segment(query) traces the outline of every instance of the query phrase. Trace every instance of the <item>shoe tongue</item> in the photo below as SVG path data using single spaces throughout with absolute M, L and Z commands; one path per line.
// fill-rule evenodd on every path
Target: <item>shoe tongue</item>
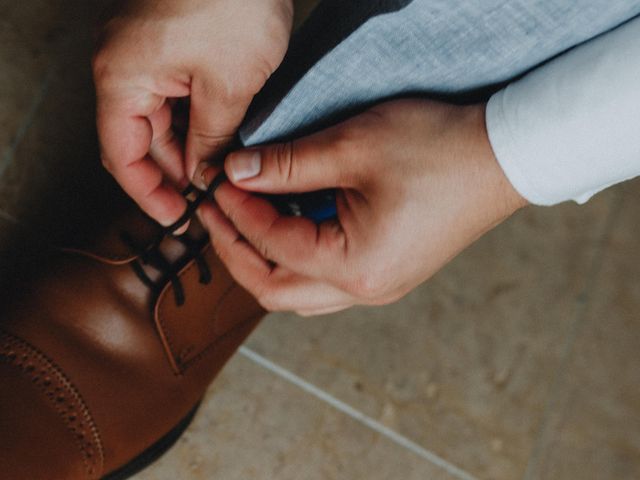
M 131 209 L 111 223 L 96 231 L 91 240 L 81 242 L 77 245 L 65 246 L 62 250 L 88 256 L 105 263 L 117 265 L 130 263 L 140 257 L 140 252 L 134 251 L 131 245 L 123 240 L 123 236 L 128 237 L 132 243 L 143 248 L 154 243 L 163 232 L 162 227 L 137 209 Z
M 168 287 L 172 288 L 171 277 L 180 276 L 182 271 L 191 264 L 209 247 L 209 234 L 196 217 L 192 219 L 188 230 L 185 235 L 179 237 L 166 234 L 165 229 L 138 210 L 130 210 L 101 231 L 95 232 L 93 241 L 80 242 L 79 246 L 60 248 L 65 252 L 86 257 L 104 264 L 115 266 L 123 266 L 130 265 L 155 286 L 152 290 L 158 289 L 156 293 Z
M 165 236 L 157 247 L 158 254 L 171 266 L 171 270 L 177 273 L 194 261 L 195 255 L 200 254 L 208 245 L 208 234 L 198 221 L 193 220 L 186 235 L 188 243 L 195 245 L 190 248 L 180 238 L 169 235 Z M 166 275 L 167 271 L 158 270 L 157 266 L 149 265 L 141 261 L 141 266 L 150 279 L 154 282 L 168 281 Z
M 175 374 L 181 375 L 207 355 L 218 356 L 225 355 L 225 345 L 231 342 L 235 351 L 240 342 L 233 338 L 243 338 L 254 328 L 265 313 L 263 309 L 253 297 L 236 283 L 217 256 L 213 248 L 209 245 L 203 249 L 202 256 L 210 271 L 212 281 L 205 283 L 200 282 L 200 273 L 193 263 L 180 270 L 179 279 L 184 291 L 185 301 L 183 305 L 177 304 L 174 297 L 174 285 L 168 283 L 158 297 L 154 310 L 154 319 L 169 362 Z

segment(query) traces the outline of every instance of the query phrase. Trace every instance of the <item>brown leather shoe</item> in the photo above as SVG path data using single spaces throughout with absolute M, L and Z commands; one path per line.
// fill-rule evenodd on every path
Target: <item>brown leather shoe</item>
M 145 467 L 172 445 L 186 428 L 209 384 L 265 314 L 252 297 L 234 282 L 215 255 L 202 228 L 194 221 L 187 235 L 175 239 L 137 212 L 111 226 L 93 246 L 60 251 L 37 264 L 34 273 L 13 280 L 2 298 L 0 324 L 0 478 L 8 480 L 56 480 L 125 479 Z M 193 205 L 184 220 L 195 210 Z

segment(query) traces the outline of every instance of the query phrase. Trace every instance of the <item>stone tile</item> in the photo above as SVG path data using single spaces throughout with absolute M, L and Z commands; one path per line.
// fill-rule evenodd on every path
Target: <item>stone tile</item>
M 617 224 L 609 241 L 601 273 L 575 345 L 569 368 L 563 378 L 558 410 L 552 416 L 550 423 L 552 427 L 548 443 L 543 446 L 539 464 L 532 469 L 531 479 L 640 479 L 640 225 L 638 221 L 638 207 L 640 203 L 640 182 L 636 181 L 628 186 L 627 193 Z
M 0 208 L 20 218 L 24 211 L 31 211 L 34 204 L 41 203 L 41 191 L 54 190 L 51 186 L 55 185 L 66 172 L 61 167 L 76 164 L 82 167 L 88 163 L 87 152 L 91 151 L 95 161 L 96 144 L 93 112 L 95 103 L 91 79 L 90 62 L 95 19 L 106 1 L 60 1 L 31 0 L 23 2 L 2 2 L 0 22 L 6 23 L 7 28 L 0 29 L 0 35 L 14 35 L 17 39 L 16 49 L 10 44 L 0 49 L 0 66 L 7 55 L 12 57 L 6 61 L 11 67 L 8 72 L 0 67 L 0 82 L 6 81 L 8 89 L 0 88 L 0 135 L 8 134 L 13 137 L 7 143 L 15 143 L 15 131 L 23 121 L 21 114 L 30 109 L 44 76 L 44 70 L 48 71 L 49 86 L 41 104 L 16 148 L 11 163 L 0 164 Z M 37 64 L 38 68 L 28 68 L 23 64 L 28 61 Z M 11 127 L 6 125 L 5 119 L 16 124 Z M 29 49 L 33 50 L 29 56 L 25 50 Z
M 0 181 L 0 208 L 27 223 L 47 222 L 52 225 L 64 226 L 68 224 L 76 211 L 82 210 L 86 213 L 91 209 L 111 205 L 118 189 L 100 165 L 95 128 L 95 97 L 91 73 L 90 60 L 92 49 L 91 33 L 94 23 L 89 12 L 80 12 L 68 20 L 67 28 L 73 31 L 64 41 L 65 46 L 56 58 L 47 95 L 28 131 L 15 151 L 13 161 L 6 169 Z M 28 214 L 30 219 L 23 218 Z
M 0 166 L 7 151 L 12 144 L 41 90 L 49 61 L 47 53 L 50 45 L 57 36 L 57 12 L 53 2 L 31 0 L 22 2 L 0 1 L 0 154 Z
M 322 319 L 303 320 L 291 315 L 273 315 L 250 341 L 251 348 L 361 410 L 456 465 L 481 478 L 504 479 L 521 478 L 532 449 L 556 370 L 560 367 L 563 349 L 575 316 L 577 297 L 583 291 L 597 242 L 616 193 L 609 191 L 583 207 L 569 204 L 550 209 L 530 208 L 486 236 L 434 278 L 396 305 L 377 309 L 361 308 Z
M 452 480 L 447 474 L 406 450 L 392 443 L 279 378 L 274 376 L 242 357 L 235 357 L 214 385 L 192 427 L 171 452 L 158 463 L 134 478 L 137 480 L 197 480 L 202 479 L 255 480 L 340 480 L 368 479 L 375 480 Z
M 16 141 L 16 137 L 23 129 L 38 102 L 42 92 L 44 83 L 50 69 L 60 65 L 60 60 L 71 55 L 80 48 L 91 48 L 92 41 L 86 39 L 91 33 L 97 14 L 105 3 L 105 0 L 69 0 L 25 0 L 23 1 L 0 1 L 0 153 L 4 156 Z
M 97 202 L 101 192 L 112 184 L 110 177 L 103 172 L 99 162 L 94 115 L 94 97 L 88 66 L 77 65 L 75 69 L 54 76 L 49 87 L 49 94 L 45 99 L 36 118 L 15 152 L 13 161 L 6 169 L 0 181 L 0 208 L 16 218 L 32 223 L 48 218 L 52 223 L 64 222 L 65 216 L 93 201 Z

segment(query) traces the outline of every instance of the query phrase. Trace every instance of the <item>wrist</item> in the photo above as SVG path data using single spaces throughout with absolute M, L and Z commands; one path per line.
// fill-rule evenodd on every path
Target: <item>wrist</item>
M 499 220 L 505 219 L 530 203 L 518 192 L 509 180 L 497 159 L 489 138 L 486 122 L 486 103 L 463 107 L 465 111 L 465 122 L 469 126 L 464 130 L 474 132 L 469 136 L 473 151 L 472 158 L 479 163 L 478 168 L 480 168 L 479 177 L 485 179 L 484 184 L 496 207 L 496 214 Z

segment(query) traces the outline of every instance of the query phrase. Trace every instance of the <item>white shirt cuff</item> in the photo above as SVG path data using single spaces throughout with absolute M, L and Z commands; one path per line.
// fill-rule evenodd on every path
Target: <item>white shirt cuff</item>
M 553 205 L 568 200 L 584 203 L 595 194 L 612 185 L 640 175 L 640 18 L 636 18 L 610 32 L 579 46 L 536 70 L 494 95 L 488 103 L 486 116 L 489 138 L 497 158 L 506 175 L 517 191 L 532 204 Z

